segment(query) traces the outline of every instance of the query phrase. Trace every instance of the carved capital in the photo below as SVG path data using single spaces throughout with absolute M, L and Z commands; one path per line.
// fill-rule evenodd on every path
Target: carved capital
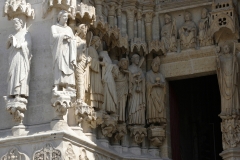
M 154 16 L 154 12 L 146 12 L 144 13 L 145 17 L 145 22 L 146 24 L 151 23 L 152 23 L 153 17 Z
M 96 18 L 95 11 L 95 7 L 89 5 L 81 2 L 81 3 L 77 5 L 76 12 L 76 16 L 77 14 L 80 15 L 81 18 L 86 17 L 87 17 L 88 21 L 94 21 Z
M 140 38 L 134 38 L 131 42 L 131 47 L 130 45 L 131 51 L 132 53 L 135 47 L 136 47 L 138 51 L 140 51 L 142 47 L 142 49 L 143 49 L 145 53 L 148 53 L 147 46 L 146 42 L 144 41 Z
M 133 21 L 135 16 L 136 10 L 136 8 L 134 7 L 127 7 L 129 8 L 125 8 L 124 10 L 127 14 L 127 20 L 132 21 Z
M 105 1 L 103 0 L 94 0 L 95 5 L 103 5 L 101 4 Z
M 142 17 L 143 14 L 141 10 L 138 10 L 136 15 L 136 19 L 139 20 L 143 19 L 142 18 Z
M 116 132 L 114 134 L 114 139 L 117 141 L 123 140 L 121 139 L 127 134 L 127 130 L 125 122 L 124 124 L 118 124 L 117 127 Z
M 0 160 L 29 160 L 29 158 L 26 154 L 19 152 L 17 148 L 13 147 L 15 148 L 10 149 L 4 156 L 2 156 Z
M 21 14 L 32 19 L 34 19 L 35 14 L 34 12 L 34 8 L 33 10 L 30 3 L 26 3 L 26 0 L 17 1 L 15 0 L 7 0 L 5 3 L 4 7 L 3 16 L 6 16 L 7 15 L 9 20 L 16 16 L 17 15 L 21 15 Z
M 166 50 L 163 43 L 158 40 L 154 40 L 150 42 L 148 42 L 148 47 L 149 53 L 153 51 L 158 52 L 161 50 L 164 55 L 166 54 Z
M 223 149 L 226 150 L 226 149 L 239 147 L 240 139 L 240 120 L 235 118 L 233 119 L 227 119 L 222 121 L 221 125 L 222 137 Z
M 147 129 L 142 126 L 129 126 L 130 134 L 130 135 L 133 139 L 135 142 L 135 143 L 139 144 L 143 142 L 144 139 L 147 135 Z
M 115 2 L 111 2 L 109 3 L 108 4 L 108 16 L 115 16 L 116 7 L 116 3 Z
M 4 98 L 6 105 L 6 110 L 13 116 L 13 120 L 18 123 L 21 124 L 22 124 L 24 116 L 24 112 L 27 110 L 27 106 L 26 108 L 28 102 L 26 98 L 18 97 L 13 98 L 9 98 L 6 96 L 4 96 Z

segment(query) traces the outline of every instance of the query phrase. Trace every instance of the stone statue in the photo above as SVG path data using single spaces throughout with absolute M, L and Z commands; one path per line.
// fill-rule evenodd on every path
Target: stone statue
M 230 51 L 229 45 L 225 45 L 224 44 L 222 53 L 221 54 L 221 49 L 218 45 L 217 50 L 217 69 L 218 81 L 220 90 L 221 98 L 221 105 L 222 107 L 220 117 L 224 117 L 228 115 L 235 115 L 239 113 L 239 95 L 238 80 L 239 68 L 237 60 L 235 53 L 233 55 Z
M 144 74 L 139 65 L 140 58 L 138 54 L 134 54 L 131 59 L 132 64 L 129 66 L 130 76 L 130 84 L 129 93 L 130 95 L 128 105 L 128 124 L 133 125 L 144 125 L 145 123 L 145 79 Z
M 73 91 L 75 87 L 75 80 L 74 67 L 76 64 L 76 43 L 75 38 L 73 32 L 71 28 L 67 26 L 68 15 L 67 11 L 61 10 L 58 15 L 57 24 L 52 26 L 51 29 L 52 36 L 51 39 L 51 44 L 53 59 L 54 81 L 54 89 L 52 90 L 58 91 L 56 90 L 61 90 L 62 87 L 66 89 L 66 90 Z
M 213 40 L 211 36 L 210 35 L 209 31 L 210 25 L 210 18 L 208 14 L 208 12 L 206 8 L 203 8 L 201 14 L 201 20 L 200 20 L 198 25 L 199 27 L 199 35 L 198 40 L 199 38 L 199 43 L 200 47 L 211 45 L 213 44 Z
M 9 68 L 7 80 L 8 82 L 8 88 L 7 95 L 9 96 L 4 96 L 4 98 L 6 102 L 6 108 L 13 116 L 15 121 L 18 122 L 22 123 L 24 116 L 24 111 L 27 110 L 26 106 L 28 102 L 26 98 L 28 97 L 29 93 L 29 81 L 30 65 L 32 56 L 31 51 L 31 36 L 24 26 L 22 19 L 18 18 L 14 18 L 13 21 L 16 32 L 10 35 L 7 41 L 7 48 L 10 49 L 9 58 Z
M 119 118 L 118 116 L 118 121 L 121 122 L 125 122 L 125 109 L 127 100 L 128 92 L 129 85 L 128 84 L 129 80 L 128 82 L 129 77 L 128 72 L 129 74 L 128 67 L 128 63 L 129 65 L 128 59 L 124 58 L 121 58 L 118 64 L 119 68 L 119 71 L 115 80 L 116 84 L 117 96 L 118 100 L 117 104 L 118 112 L 117 111 Z
M 149 124 L 166 124 L 166 120 L 165 101 L 165 79 L 161 73 L 159 72 L 160 68 L 160 59 L 161 58 L 157 57 L 152 61 L 151 69 L 152 68 L 151 70 L 147 72 L 146 77 L 147 100 L 147 113 L 146 117 L 148 125 Z
M 104 89 L 104 102 L 103 107 L 106 112 L 111 114 L 112 113 L 116 113 L 117 111 L 117 98 L 116 85 L 114 80 L 116 77 L 118 70 L 117 66 L 116 65 L 112 63 L 112 61 L 109 56 L 107 51 L 103 51 L 99 53 L 101 54 L 100 55 L 103 59 L 103 61 L 102 61 L 104 64 L 102 68 L 102 81 Z
M 197 28 L 195 24 L 192 20 L 191 14 L 189 12 L 185 12 L 184 17 L 185 22 L 184 23 L 180 28 L 179 31 L 180 39 L 181 49 L 185 49 L 194 48 L 196 47 L 196 42 Z
M 165 20 L 165 24 L 162 28 L 161 33 L 161 41 L 163 42 L 165 50 L 168 52 L 176 52 L 177 50 L 177 44 L 176 40 L 177 36 L 177 32 L 176 21 L 172 22 L 172 19 L 170 15 L 166 14 L 165 14 L 164 18 Z
M 89 104 L 93 107 L 97 109 L 101 109 L 102 108 L 103 100 L 104 100 L 103 93 L 103 87 L 101 81 L 102 81 L 101 74 L 101 65 L 103 65 L 103 62 L 100 62 L 98 53 L 96 49 L 98 49 L 101 43 L 100 38 L 97 36 L 93 36 L 91 43 L 91 45 L 88 50 L 88 53 L 91 58 L 90 66 L 89 70 L 90 74 L 90 80 L 89 99 Z
M 87 27 L 85 24 L 82 24 L 77 27 L 76 39 L 77 41 L 77 62 L 76 69 L 77 91 L 77 101 L 86 106 L 85 99 L 85 91 L 88 91 L 90 79 L 89 76 L 89 64 L 91 60 L 91 58 L 92 57 L 88 56 L 86 43 L 86 39 Z

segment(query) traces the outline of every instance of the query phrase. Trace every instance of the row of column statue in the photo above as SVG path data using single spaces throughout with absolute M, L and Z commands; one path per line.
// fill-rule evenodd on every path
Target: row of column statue
M 192 17 L 191 13 L 186 11 L 184 14 L 184 21 L 185 21 L 181 27 L 180 27 L 178 32 L 177 31 L 176 22 L 174 18 L 172 19 L 170 15 L 169 14 L 165 14 L 164 16 L 165 24 L 162 28 L 161 33 L 161 40 L 164 46 L 164 49 L 168 52 L 175 52 L 178 50 L 177 37 L 179 32 L 180 46 L 181 50 L 192 48 L 196 48 L 199 42 L 199 47 L 213 45 L 213 38 L 210 32 L 210 28 L 211 22 L 210 16 L 208 13 L 207 9 L 203 8 L 201 12 L 201 18 L 198 24 L 198 28 L 197 30 L 197 25 L 192 21 Z
M 166 115 L 165 108 L 165 80 L 163 76 L 160 72 L 160 58 L 156 57 L 152 63 L 152 69 L 147 73 L 146 78 L 141 68 L 143 61 L 138 54 L 133 54 L 131 58 L 131 65 L 129 65 L 128 57 L 119 59 L 118 64 L 114 64 L 109 56 L 107 51 L 98 51 L 102 48 L 101 39 L 97 36 L 93 36 L 91 32 L 87 32 L 88 28 L 85 24 L 77 25 L 75 35 L 71 28 L 67 26 L 68 14 L 66 11 L 59 11 L 57 23 L 51 27 L 51 45 L 53 57 L 54 83 L 52 103 L 58 115 L 55 119 L 62 119 L 67 112 L 67 108 L 74 108 L 74 112 L 76 117 L 77 123 L 83 127 L 83 132 L 92 132 L 89 128 L 96 128 L 99 124 L 101 131 L 98 135 L 99 138 L 113 137 L 113 142 L 118 144 L 127 132 L 127 125 L 135 145 L 142 143 L 147 135 L 147 131 L 146 126 L 149 126 L 148 131 L 151 136 L 149 137 L 155 146 L 160 146 L 165 136 Z M 161 130 L 163 134 L 158 133 Z

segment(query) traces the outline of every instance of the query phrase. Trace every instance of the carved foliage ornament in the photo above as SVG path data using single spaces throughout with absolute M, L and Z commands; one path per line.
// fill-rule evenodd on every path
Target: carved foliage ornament
M 20 152 L 19 152 L 17 148 L 14 148 L 10 149 L 3 157 L 2 156 L 0 160 L 29 160 L 29 158 L 24 154 Z
M 60 150 L 54 148 L 54 146 L 53 148 L 51 144 L 45 144 L 47 145 L 40 150 L 35 152 L 33 158 L 33 160 L 62 160 L 62 155 Z

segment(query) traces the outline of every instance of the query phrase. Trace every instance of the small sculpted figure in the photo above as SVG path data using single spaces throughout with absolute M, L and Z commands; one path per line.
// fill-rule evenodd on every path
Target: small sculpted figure
M 102 68 L 102 80 L 104 91 L 104 102 L 103 107 L 106 112 L 111 114 L 112 113 L 116 113 L 117 111 L 117 98 L 116 85 L 114 80 L 116 77 L 118 70 L 117 66 L 116 65 L 112 63 L 112 61 L 109 56 L 107 51 L 104 51 L 100 52 L 100 55 L 103 59 L 103 61 L 102 61 L 104 64 Z
M 144 125 L 145 123 L 145 79 L 144 74 L 140 67 L 139 66 L 139 62 L 140 58 L 138 54 L 134 54 L 131 59 L 132 64 L 129 66 L 130 78 L 130 84 L 129 91 L 130 95 L 128 103 L 128 124 L 133 125 Z
M 184 17 L 185 22 L 184 23 L 179 30 L 180 39 L 181 49 L 185 49 L 194 48 L 196 47 L 196 40 L 197 28 L 195 24 L 192 20 L 192 17 L 190 13 L 189 12 L 185 12 Z
M 90 74 L 90 81 L 89 98 L 89 102 L 91 106 L 97 109 L 101 109 L 102 107 L 103 101 L 104 99 L 103 94 L 103 90 L 101 74 L 101 65 L 105 64 L 104 63 L 99 61 L 99 56 L 97 50 L 99 47 L 101 43 L 100 38 L 97 36 L 93 36 L 91 43 L 91 45 L 88 50 L 88 53 L 91 58 L 90 66 L 89 70 Z
M 128 59 L 124 58 L 121 58 L 118 64 L 119 68 L 119 71 L 115 80 L 116 84 L 117 95 L 118 101 L 117 105 L 118 111 L 118 121 L 121 122 L 125 122 L 125 111 L 127 99 L 128 93 L 129 84 L 128 86 L 129 80 L 128 82 L 129 77 L 128 64 L 129 64 Z
M 75 80 L 74 67 L 76 64 L 76 44 L 75 37 L 71 28 L 67 26 L 68 14 L 65 10 L 61 10 L 58 15 L 57 24 L 52 26 L 51 29 L 52 36 L 51 37 L 51 44 L 53 59 L 54 81 L 54 89 L 52 90 L 58 91 L 56 90 L 61 90 L 61 88 L 65 88 L 66 90 L 73 91 L 75 90 Z
M 161 33 L 161 41 L 162 41 L 167 52 L 176 52 L 177 50 L 177 45 L 176 41 L 177 35 L 177 30 L 175 22 L 172 22 L 172 19 L 170 15 L 166 14 L 165 14 L 164 18 L 165 22 L 165 24 L 162 28 Z
M 211 36 L 210 35 L 209 31 L 210 25 L 210 21 L 207 9 L 205 8 L 203 8 L 201 14 L 201 20 L 199 22 L 199 43 L 200 47 L 205 46 L 207 46 L 213 44 L 213 40 Z
M 10 49 L 9 58 L 9 66 L 8 79 L 7 77 L 8 83 L 8 96 L 13 97 L 19 96 L 24 97 L 28 97 L 29 93 L 29 80 L 30 64 L 32 55 L 31 52 L 31 36 L 29 32 L 24 28 L 24 25 L 22 20 L 18 18 L 14 18 L 13 21 L 16 32 L 10 35 L 9 36 L 7 43 L 7 48 Z
M 239 114 L 239 95 L 238 80 L 239 68 L 235 53 L 233 55 L 230 51 L 229 45 L 225 45 L 224 44 L 222 53 L 221 54 L 221 49 L 218 45 L 217 50 L 217 69 L 218 81 L 220 90 L 221 98 L 221 105 L 222 107 L 220 116 L 222 117 L 230 115 L 234 115 Z
M 148 125 L 149 124 L 165 124 L 166 122 L 165 100 L 165 79 L 159 70 L 160 70 L 160 58 L 158 57 L 156 57 L 153 61 L 151 65 L 151 70 L 147 72 L 146 77 L 147 100 L 147 117 L 146 117 Z
M 91 60 L 91 58 L 92 57 L 88 56 L 86 43 L 86 39 L 87 27 L 85 24 L 82 24 L 77 27 L 76 39 L 77 43 L 77 60 L 76 73 L 76 77 L 77 83 L 76 81 L 77 87 L 77 100 L 82 104 L 86 106 L 85 99 L 85 91 L 88 91 L 89 85 L 89 64 Z

